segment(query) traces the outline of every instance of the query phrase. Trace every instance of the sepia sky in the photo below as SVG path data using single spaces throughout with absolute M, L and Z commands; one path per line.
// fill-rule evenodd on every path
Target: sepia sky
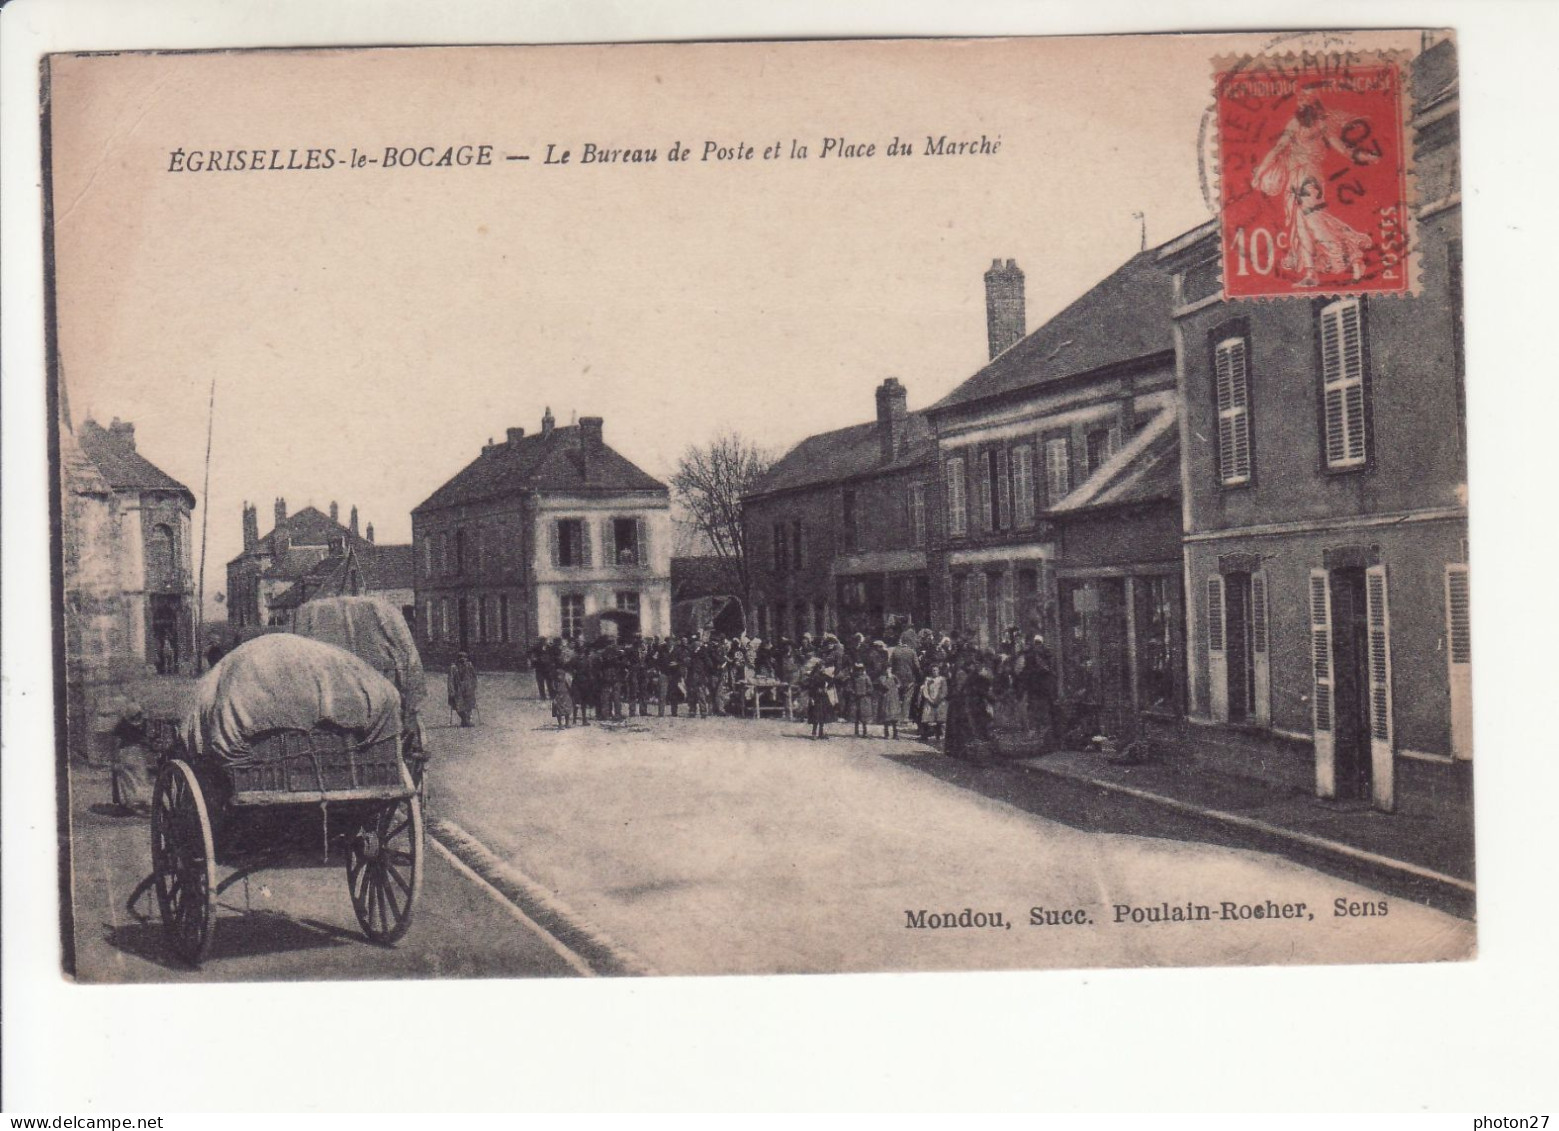
M 810 433 L 871 418 L 875 384 L 894 374 L 919 409 L 949 391 L 987 360 L 982 274 L 994 257 L 1015 258 L 1026 273 L 1031 330 L 1139 248 L 1138 210 L 1154 244 L 1206 220 L 1198 145 L 1214 56 L 1266 48 L 1269 36 L 1163 36 L 1024 40 L 348 50 L 57 58 L 51 88 L 60 349 L 74 418 L 133 419 L 141 452 L 201 495 L 209 387 L 216 380 L 207 599 L 225 587 L 224 563 L 241 549 L 240 504 L 256 500 L 267 531 L 273 503 L 358 506 L 381 542 L 409 540 L 409 511 L 509 426 L 537 429 L 542 412 L 604 416 L 606 441 L 662 478 L 685 446 L 732 428 L 780 450 Z M 172 150 L 289 150 L 334 147 L 331 170 L 168 172 Z M 492 145 L 492 165 L 443 168 L 347 167 L 351 149 Z M 584 143 L 657 149 L 654 165 L 580 164 Z M 926 135 L 1001 141 L 995 155 L 923 156 Z M 879 147 L 874 158 L 817 158 L 824 137 Z M 700 161 L 706 141 L 755 147 L 751 161 Z M 1417 47 L 1418 33 L 1352 35 L 1353 45 Z M 764 149 L 808 145 L 809 160 L 763 159 Z M 569 165 L 544 165 L 548 143 L 573 152 Z M 882 153 L 895 135 L 915 145 L 911 157 Z M 685 164 L 666 160 L 674 140 L 692 150 Z

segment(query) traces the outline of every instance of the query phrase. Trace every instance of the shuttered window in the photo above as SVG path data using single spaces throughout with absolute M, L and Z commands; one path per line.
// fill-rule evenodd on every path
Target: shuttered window
M 794 569 L 799 570 L 803 569 L 805 565 L 804 528 L 801 519 L 792 519 L 791 540 L 792 562 Z M 649 560 L 646 554 L 641 564 L 649 564 Z M 641 539 L 641 547 L 647 548 L 647 541 Z
M 1225 650 L 1224 628 L 1225 624 L 1223 582 L 1219 577 L 1208 578 L 1207 588 L 1208 596 L 1208 635 L 1209 647 L 1212 651 L 1221 652 Z
M 1363 466 L 1367 459 L 1364 353 L 1362 309 L 1358 299 L 1347 299 L 1332 303 L 1322 309 L 1320 317 L 1321 356 L 1323 387 L 1323 445 L 1326 467 L 1335 469 Z
M 967 501 L 965 483 L 965 466 L 963 457 L 950 457 L 945 464 L 948 532 L 950 536 L 961 537 L 967 533 Z
M 1218 343 L 1215 349 L 1215 380 L 1218 421 L 1218 453 L 1220 482 L 1226 486 L 1246 484 L 1251 480 L 1251 432 L 1248 379 L 1248 346 L 1245 338 L 1231 338 Z
M 1471 664 L 1470 601 L 1469 571 L 1466 565 L 1454 565 L 1447 568 L 1447 633 L 1450 663 L 1455 664 Z
M 909 485 L 908 494 L 908 510 L 911 544 L 917 547 L 926 545 L 925 491 L 923 483 L 916 482 Z
M 1252 649 L 1255 653 L 1267 653 L 1267 602 L 1265 578 L 1261 573 L 1252 573 L 1251 578 Z
M 1323 571 L 1312 571 L 1310 579 L 1310 594 L 1311 652 L 1313 683 L 1313 718 L 1315 730 L 1329 734 L 1333 731 L 1332 708 L 1331 635 L 1330 610 L 1330 587 L 1328 575 Z
M 994 476 L 993 465 L 994 453 L 988 451 L 980 454 L 977 460 L 977 496 L 980 518 L 980 530 L 988 532 L 996 529 L 994 507 L 995 503 L 993 488 Z
M 1014 447 L 1011 454 L 1011 472 L 1013 496 L 1014 524 L 1020 528 L 1032 526 L 1035 518 L 1035 503 L 1032 454 L 1034 449 L 1029 445 L 1025 444 Z
M 1070 467 L 1071 463 L 1070 442 L 1067 437 L 1054 437 L 1045 442 L 1045 463 L 1047 498 L 1049 505 L 1054 506 L 1070 492 L 1071 486 Z
M 993 453 L 992 474 L 996 488 L 995 497 L 994 529 L 1003 530 L 1011 528 L 1012 500 L 1009 458 L 1007 450 L 1002 448 Z
M 1373 742 L 1382 744 L 1388 754 L 1391 748 L 1393 727 L 1390 626 L 1387 580 L 1385 566 L 1373 566 L 1366 570 L 1366 605 L 1368 636 L 1368 671 L 1370 695 L 1370 729 Z

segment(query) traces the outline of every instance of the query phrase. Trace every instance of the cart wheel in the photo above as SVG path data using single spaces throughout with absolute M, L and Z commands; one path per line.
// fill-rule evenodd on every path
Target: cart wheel
M 401 939 L 409 928 L 422 881 L 424 844 L 424 823 L 420 796 L 413 796 L 384 806 L 351 840 L 347 856 L 347 875 L 353 906 L 362 929 L 371 941 L 389 946 Z
M 215 888 L 215 865 L 212 829 L 203 794 L 192 769 L 182 759 L 165 761 L 156 779 L 151 818 L 153 868 L 157 900 L 165 935 L 178 957 L 197 967 L 209 951 L 214 925 L 212 894 Z

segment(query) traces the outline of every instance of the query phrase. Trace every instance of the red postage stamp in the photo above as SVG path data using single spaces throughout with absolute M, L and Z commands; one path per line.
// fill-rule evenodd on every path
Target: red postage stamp
M 1275 297 L 1324 293 L 1407 293 L 1412 285 L 1409 201 L 1409 153 L 1405 140 L 1403 68 L 1394 57 L 1306 56 L 1249 58 L 1217 68 L 1216 91 L 1224 293 L 1227 298 Z

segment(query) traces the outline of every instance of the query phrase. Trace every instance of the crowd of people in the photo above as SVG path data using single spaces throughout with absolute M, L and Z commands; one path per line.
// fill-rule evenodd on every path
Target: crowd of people
M 992 725 L 1000 714 L 1023 735 L 1026 753 L 1040 753 L 1054 744 L 1056 683 L 1052 658 L 1043 637 L 1010 630 L 995 650 L 982 649 L 973 641 L 927 629 L 903 629 L 890 642 L 882 636 L 821 634 L 767 641 L 753 637 L 704 634 L 662 638 L 539 640 L 528 653 L 540 697 L 549 701 L 558 727 L 649 716 L 755 716 L 757 697 L 782 695 L 797 716 L 808 721 L 812 739 L 828 739 L 830 724 L 849 722 L 854 736 L 913 737 L 940 745 L 948 754 L 979 762 L 997 756 Z

